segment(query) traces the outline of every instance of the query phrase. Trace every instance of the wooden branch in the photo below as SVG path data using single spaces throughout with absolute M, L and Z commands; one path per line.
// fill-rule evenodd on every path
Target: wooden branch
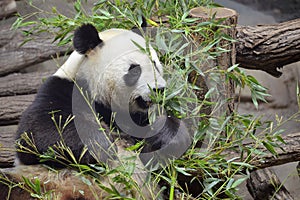
M 278 154 L 279 155 L 275 156 L 272 154 L 265 148 L 261 146 L 257 147 L 253 144 L 249 143 L 248 144 L 244 144 L 244 146 L 251 146 L 256 148 L 258 153 L 259 151 L 263 153 L 259 154 L 251 153 L 251 159 L 250 164 L 254 166 L 259 169 L 265 168 L 273 166 L 285 164 L 286 163 L 300 161 L 300 133 L 293 133 L 295 134 L 290 134 L 282 137 L 286 143 L 287 144 L 281 144 L 282 149 L 278 148 L 274 148 Z M 238 157 L 240 157 L 241 152 L 233 151 L 228 151 L 230 150 L 223 152 L 224 154 L 231 158 Z M 240 160 L 245 160 L 247 155 L 243 155 L 245 156 Z
M 28 94 L 32 94 L 37 92 L 37 90 L 42 83 L 44 78 L 46 78 L 50 76 L 50 75 L 54 73 L 51 71 L 47 71 L 49 72 L 37 72 L 21 74 L 22 73 L 16 73 L 5 76 L 0 78 L 0 97 L 5 96 L 21 95 Z
M 281 183 L 279 179 L 276 175 L 274 171 L 271 169 L 261 169 L 263 170 L 258 170 L 251 173 L 250 177 L 247 181 L 247 186 L 248 190 L 253 198 L 256 200 L 293 200 L 293 198 L 286 188 Z
M 21 95 L 15 96 L 1 97 L 0 100 L 0 125 L 6 125 L 17 124 L 20 118 L 22 112 L 31 104 L 33 100 L 35 95 L 33 94 L 29 94 L 31 95 Z
M 0 3 L 0 19 L 11 16 L 13 14 L 17 12 L 17 6 L 15 0 L 1 0 Z
M 0 76 L 6 75 L 12 72 L 16 72 L 27 67 L 49 59 L 54 56 L 59 55 L 63 55 L 68 52 L 69 46 L 57 46 L 57 42 L 53 43 L 53 35 L 49 34 L 40 34 L 36 36 L 31 40 L 23 44 L 26 37 L 22 34 L 20 30 L 15 31 L 10 29 L 10 26 L 3 26 L 0 30 L 0 66 Z M 29 30 L 28 26 L 26 29 Z
M 241 26 L 237 28 L 238 32 L 237 34 L 238 40 L 236 47 L 237 47 L 237 63 L 240 63 L 241 67 L 249 69 L 262 70 L 276 77 L 280 77 L 282 73 L 277 70 L 283 67 L 283 66 L 300 60 L 300 19 L 294 20 L 272 25 L 259 25 L 254 27 L 248 26 Z
M 272 25 L 259 25 L 254 27 L 248 26 L 237 26 L 237 41 L 236 45 L 237 61 L 241 67 L 251 69 L 262 70 L 276 77 L 280 77 L 282 73 L 277 70 L 283 67 L 283 66 L 300 60 L 300 19 L 294 20 Z M 205 18 L 207 19 L 207 15 L 215 14 L 217 20 L 219 15 L 228 20 L 236 21 L 231 19 L 232 15 L 232 10 L 225 8 L 209 8 L 200 7 L 194 8 L 190 11 L 190 16 L 202 19 Z M 235 55 L 235 49 L 233 48 L 232 50 Z

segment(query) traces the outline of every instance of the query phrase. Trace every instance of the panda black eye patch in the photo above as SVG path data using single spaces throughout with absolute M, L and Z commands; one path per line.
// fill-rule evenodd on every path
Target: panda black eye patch
M 140 66 L 139 64 L 131 64 L 128 70 L 129 71 L 130 71 L 137 67 L 141 67 Z
M 141 66 L 138 64 L 131 64 L 128 70 L 128 73 L 123 76 L 123 79 L 126 85 L 129 86 L 133 86 L 138 80 L 141 74 L 142 70 L 141 71 Z

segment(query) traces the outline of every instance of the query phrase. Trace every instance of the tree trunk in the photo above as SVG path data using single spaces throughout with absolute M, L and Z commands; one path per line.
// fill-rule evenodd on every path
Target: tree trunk
M 237 12 L 231 9 L 225 8 L 212 8 L 198 7 L 190 10 L 190 15 L 195 18 L 199 18 L 199 22 L 210 20 L 214 14 L 216 20 L 224 18 L 226 19 L 221 23 L 229 27 L 222 29 L 223 33 L 233 38 L 237 38 L 236 37 Z M 217 82 L 207 81 L 213 84 L 210 88 L 216 86 L 217 90 L 218 90 L 212 99 L 215 102 L 220 102 L 221 105 L 219 110 L 213 113 L 217 115 L 221 115 L 225 113 L 229 114 L 233 112 L 234 108 L 234 85 L 232 81 L 227 82 L 225 76 L 221 75 L 217 78 L 221 79 Z M 223 39 L 218 45 L 229 51 L 223 53 L 216 57 L 217 58 L 211 62 L 213 62 L 212 67 L 219 66 L 221 70 L 227 70 L 230 66 L 234 65 L 236 61 L 235 44 Z M 200 35 L 194 35 L 195 42 L 201 43 L 203 37 Z M 193 81 L 201 79 L 200 75 L 196 74 L 191 73 Z M 198 86 L 201 87 L 200 83 Z
M 282 73 L 277 70 L 283 67 L 283 66 L 300 60 L 300 19 L 294 20 L 272 25 L 259 25 L 254 27 L 248 26 L 242 26 L 238 27 L 238 31 L 237 38 L 238 36 L 237 49 L 237 63 L 240 63 L 241 67 L 249 69 L 262 70 L 276 77 L 280 77 Z
M 250 177 L 247 181 L 247 188 L 254 200 L 293 200 L 293 198 L 285 187 L 281 183 L 275 173 L 272 169 L 261 169 L 263 170 L 258 170 L 251 173 Z
M 31 104 L 35 96 L 34 94 L 29 94 L 31 95 L 23 95 L 13 96 L 1 97 L 0 100 L 0 125 L 8 125 L 17 124 L 23 111 Z
M 11 74 L 0 78 L 0 97 L 5 96 L 23 95 L 36 93 L 38 88 L 42 83 L 44 78 L 46 78 L 50 76 L 54 72 L 50 71 L 48 72 L 39 72 L 27 73 L 23 74 L 19 73 Z

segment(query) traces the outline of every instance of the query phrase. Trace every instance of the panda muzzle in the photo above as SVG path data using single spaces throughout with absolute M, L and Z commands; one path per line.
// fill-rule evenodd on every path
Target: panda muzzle
M 136 101 L 139 107 L 143 109 L 147 109 L 154 103 L 150 100 L 144 100 L 142 96 L 140 96 L 136 98 Z

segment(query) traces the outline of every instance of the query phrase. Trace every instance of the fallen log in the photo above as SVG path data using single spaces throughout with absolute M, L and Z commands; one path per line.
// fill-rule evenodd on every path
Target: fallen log
M 38 35 L 35 35 L 33 39 L 25 43 L 26 38 L 21 32 L 23 30 L 11 30 L 11 27 L 6 25 L 6 26 L 1 27 L 0 32 L 0 68 L 0 76 L 3 76 L 13 72 L 17 72 L 27 67 L 50 59 L 59 55 L 64 55 L 69 49 L 69 45 L 61 46 L 57 46 L 57 42 L 53 42 L 54 35 L 42 33 Z M 24 30 L 29 30 L 30 27 L 23 29 Z
M 50 76 L 54 72 L 50 71 L 48 72 L 36 72 L 21 74 L 23 73 L 14 73 L 0 78 L 0 97 L 5 96 L 23 95 L 36 93 L 38 88 L 42 84 L 44 79 Z
M 285 65 L 296 62 L 300 60 L 300 19 L 299 19 L 289 21 L 277 24 L 269 25 L 259 25 L 254 27 L 248 26 L 240 26 L 237 28 L 238 32 L 237 33 L 238 41 L 236 46 L 237 50 L 237 63 L 240 63 L 240 67 L 249 69 L 262 70 L 276 77 L 280 77 L 283 72 L 277 71 Z
M 247 187 L 249 192 L 254 199 L 255 200 L 292 200 L 294 199 L 285 187 L 280 181 L 276 174 L 275 173 L 272 169 L 261 169 L 263 170 L 258 170 L 251 173 L 250 177 L 247 181 Z
M 13 96 L 1 97 L 0 100 L 0 125 L 10 125 L 17 124 L 23 111 L 31 104 L 35 96 L 35 94 L 32 94 L 28 95 L 21 95 Z
M 256 149 L 256 151 L 254 152 L 260 152 L 262 153 L 257 153 L 252 152 L 249 156 L 246 152 L 241 158 L 241 152 L 237 150 L 225 150 L 222 154 L 228 156 L 226 157 L 235 158 L 240 158 L 241 161 L 248 160 L 249 158 L 249 164 L 253 165 L 256 169 L 261 169 L 273 166 L 281 165 L 286 163 L 300 161 L 300 133 L 294 133 L 282 137 L 285 142 L 285 143 L 280 144 L 280 148 L 278 148 L 274 147 L 274 148 L 277 153 L 277 155 L 275 155 L 269 152 L 265 147 L 256 145 L 251 143 L 243 144 L 243 146 L 250 147 L 250 146 Z

